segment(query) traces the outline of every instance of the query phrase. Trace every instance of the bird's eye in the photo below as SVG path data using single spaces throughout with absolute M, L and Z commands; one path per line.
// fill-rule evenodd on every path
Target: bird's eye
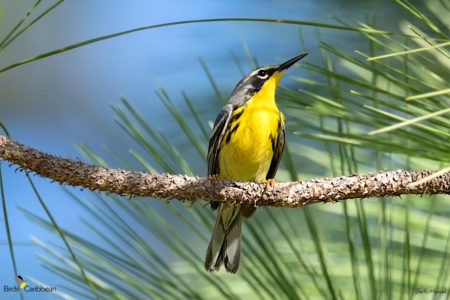
M 262 79 L 266 79 L 268 77 L 268 73 L 264 70 L 260 70 L 258 73 L 258 77 Z

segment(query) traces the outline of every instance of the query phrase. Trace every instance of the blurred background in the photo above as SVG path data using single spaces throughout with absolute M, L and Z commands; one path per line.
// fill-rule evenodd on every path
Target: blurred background
M 308 61 L 314 62 L 323 60 L 319 39 L 351 55 L 355 49 L 365 52 L 370 52 L 370 44 L 362 40 L 357 32 L 294 25 L 257 22 L 215 22 L 209 23 L 187 24 L 142 31 L 95 43 L 11 69 L 0 74 L 0 119 L 15 140 L 43 151 L 65 157 L 84 159 L 79 150 L 87 146 L 114 167 L 125 167 L 116 160 L 109 149 L 124 160 L 129 168 L 145 171 L 145 166 L 128 152 L 139 145 L 116 123 L 119 118 L 111 106 L 122 105 L 120 98 L 124 97 L 155 131 L 163 133 L 192 168 L 192 174 L 203 176 L 207 173 L 204 161 L 156 93 L 162 87 L 189 123 L 195 122 L 182 94 L 186 94 L 207 132 L 222 104 L 219 98 L 226 99 L 240 78 L 257 65 L 275 64 L 304 52 L 309 52 Z M 401 23 L 414 18 L 405 9 L 391 1 L 265 1 L 227 1 L 222 3 L 207 1 L 101 1 L 65 1 L 41 19 L 0 52 L 0 68 L 33 56 L 93 38 L 139 27 L 175 21 L 214 18 L 258 18 L 287 19 L 332 24 L 357 20 L 381 29 L 397 31 Z M 50 286 L 60 287 L 64 279 L 36 257 L 47 253 L 30 240 L 32 236 L 47 245 L 62 245 L 58 236 L 27 218 L 21 207 L 45 219 L 46 215 L 25 175 L 6 163 L 2 163 L 2 174 L 11 231 L 19 275 L 41 281 Z M 68 187 L 64 189 L 48 180 L 32 175 L 32 179 L 59 226 L 110 249 L 84 221 L 92 222 L 100 232 L 104 225 L 73 200 L 73 196 L 83 199 L 93 199 L 92 193 Z M 33 5 L 35 1 L 1 1 L 0 38 L 4 38 Z M 14 273 L 7 243 L 5 225 L 0 225 L 0 285 L 13 285 Z M 299 165 L 301 178 L 332 175 L 328 163 L 313 162 L 306 153 L 293 158 Z M 326 80 L 303 69 L 292 68 L 280 84 L 287 88 L 308 88 L 308 83 L 289 80 L 289 76 L 306 77 L 327 84 Z M 56 1 L 45 1 L 32 12 L 32 16 L 38 16 Z M 142 232 L 148 243 L 163 250 L 159 240 Z M 289 170 L 283 166 L 277 179 L 290 181 Z M 163 218 L 167 216 L 158 201 L 147 199 L 148 203 L 160 211 Z M 312 152 L 318 141 L 306 139 L 301 142 Z M 205 65 L 219 88 L 215 91 L 205 71 Z M 365 171 L 375 171 L 378 166 L 367 164 L 359 169 Z M 202 241 L 195 244 L 202 257 L 206 246 Z M 32 295 L 37 299 L 48 299 L 56 295 Z M 391 167 L 405 167 L 403 163 L 393 160 Z M 172 219 L 171 226 L 182 225 L 178 219 Z M 288 109 L 291 103 L 287 100 L 279 105 Z M 373 160 L 375 153 L 369 153 L 366 157 Z M 421 1 L 415 1 L 419 8 L 425 5 Z M 144 155 L 145 150 L 136 149 L 137 153 Z M 132 219 L 131 215 L 124 215 L 124 220 Z M 200 135 L 201 131 L 197 126 L 194 132 Z

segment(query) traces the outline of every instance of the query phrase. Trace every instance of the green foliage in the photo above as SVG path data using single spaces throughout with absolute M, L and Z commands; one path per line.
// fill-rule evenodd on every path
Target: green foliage
M 448 199 L 444 196 L 408 196 L 401 198 L 350 200 L 336 204 L 316 205 L 299 209 L 260 208 L 254 217 L 244 224 L 242 264 L 236 276 L 224 273 L 210 274 L 203 270 L 204 253 L 215 216 L 201 201 L 192 205 L 175 201 L 155 201 L 142 198 L 92 194 L 92 199 L 73 198 L 97 223 L 82 222 L 98 235 L 99 242 L 89 241 L 69 230 L 58 227 L 48 211 L 50 222 L 25 209 L 24 213 L 42 227 L 59 234 L 66 243 L 64 248 L 34 240 L 48 255 L 40 256 L 50 269 L 64 278 L 67 293 L 88 299 L 97 297 L 111 299 L 169 298 L 192 299 L 300 299 L 399 299 L 412 298 L 417 288 L 441 289 L 448 286 L 450 238 Z M 320 176 L 333 176 L 384 169 L 404 168 L 417 169 L 438 169 L 450 165 L 450 141 L 448 111 L 449 54 L 445 47 L 449 45 L 449 6 L 443 1 L 429 1 L 426 13 L 420 11 L 409 3 L 398 0 L 399 4 L 413 15 L 411 23 L 402 22 L 400 32 L 377 30 L 368 24 L 342 25 L 315 24 L 298 21 L 281 21 L 286 23 L 352 31 L 359 35 L 354 55 L 337 48 L 318 37 L 321 63 L 304 60 L 300 65 L 307 77 L 291 77 L 290 85 L 280 87 L 277 96 L 282 110 L 287 116 L 288 145 L 277 179 L 281 181 Z M 113 107 L 117 123 L 137 146 L 129 154 L 147 171 L 191 174 L 193 169 L 174 144 L 161 132 L 155 131 L 150 123 L 125 99 L 121 99 L 121 104 Z M 207 119 L 197 113 L 194 102 L 183 92 L 185 107 L 175 106 L 169 93 L 161 86 L 157 94 L 201 160 L 205 161 L 208 134 Z M 220 20 L 215 19 L 169 23 L 140 28 L 94 39 L 43 54 L 14 64 L 0 71 L 91 43 L 135 31 L 177 24 Z M 107 162 L 83 144 L 78 148 L 91 163 L 108 166 Z M 223 97 L 205 62 L 200 61 L 217 96 L 217 111 L 223 103 Z M 4 48 L 14 39 L 21 22 L 0 44 Z M 127 159 L 110 152 L 119 164 L 128 169 Z M 248 62 L 256 62 L 247 48 Z M 280 22 L 270 18 L 255 21 Z

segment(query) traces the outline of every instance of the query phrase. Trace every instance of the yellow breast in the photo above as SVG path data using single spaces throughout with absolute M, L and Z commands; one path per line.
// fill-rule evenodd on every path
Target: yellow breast
M 275 104 L 274 93 L 270 96 L 260 92 L 251 99 L 242 107 L 236 110 L 231 118 L 232 121 L 222 141 L 219 156 L 219 163 L 220 177 L 228 179 L 259 182 L 264 179 L 269 169 L 274 152 L 272 143 L 276 143 L 278 135 L 278 123 L 285 120 Z

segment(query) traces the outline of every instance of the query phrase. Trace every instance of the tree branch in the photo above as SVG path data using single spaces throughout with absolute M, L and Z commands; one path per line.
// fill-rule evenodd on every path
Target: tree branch
M 418 185 L 411 184 L 435 173 L 435 171 L 405 171 L 401 170 L 373 173 L 366 175 L 355 175 L 281 183 L 274 183 L 269 189 L 266 184 L 225 180 L 212 180 L 195 176 L 160 174 L 151 174 L 140 172 L 133 172 L 120 169 L 110 169 L 86 164 L 82 162 L 47 154 L 21 144 L 0 134 L 0 157 L 4 160 L 20 166 L 24 169 L 64 184 L 113 193 L 161 198 L 175 198 L 181 200 L 193 201 L 197 200 L 237 202 L 261 206 L 297 207 L 318 202 L 333 202 L 347 199 L 392 196 L 397 196 L 407 194 L 450 194 L 450 172 L 446 172 L 430 180 Z

